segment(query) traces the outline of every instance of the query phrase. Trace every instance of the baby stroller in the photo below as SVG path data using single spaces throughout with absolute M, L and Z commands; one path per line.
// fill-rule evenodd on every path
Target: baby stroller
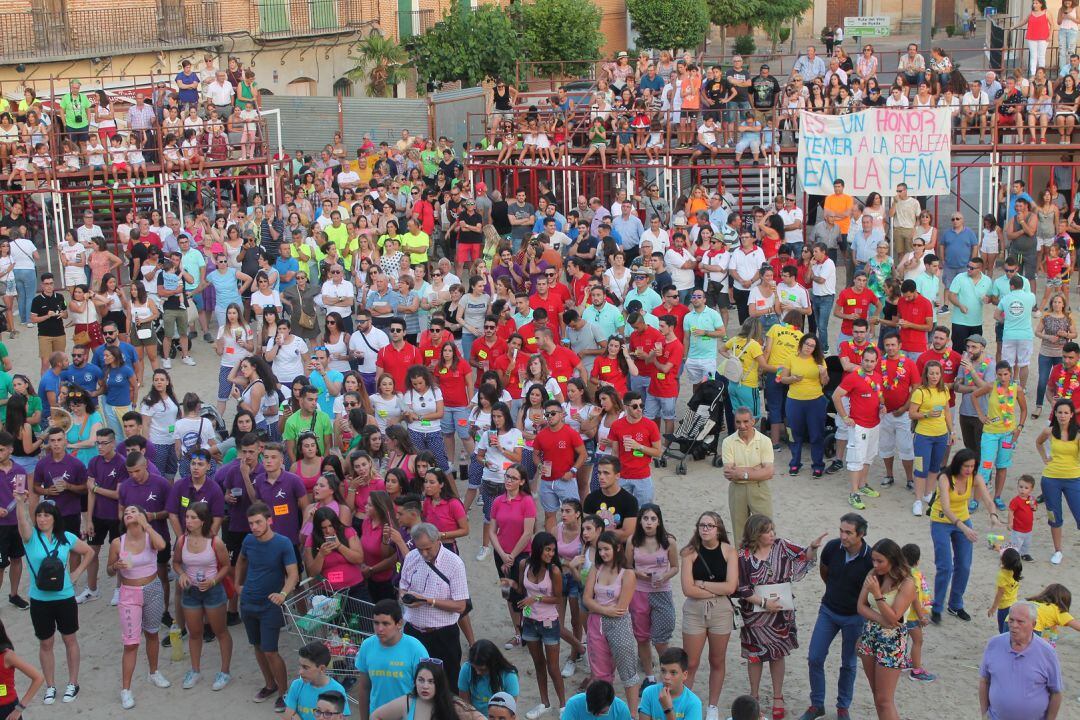
M 701 460 L 710 454 L 714 454 L 713 467 L 720 467 L 720 456 L 715 454 L 725 424 L 724 417 L 724 390 L 720 383 L 715 380 L 708 380 L 701 384 L 691 397 L 684 415 L 673 433 L 665 434 L 668 445 L 658 461 L 658 466 L 665 467 L 668 456 L 678 461 L 676 471 L 677 475 L 686 475 L 686 459 Z
M 837 419 L 835 409 L 832 403 L 832 395 L 843 379 L 845 373 L 840 358 L 836 356 L 826 356 L 826 364 L 829 380 L 822 390 L 828 401 L 826 413 L 825 428 L 823 436 L 824 454 L 826 458 L 835 458 L 837 450 L 836 445 Z
M 226 439 L 229 433 L 229 429 L 221 415 L 213 404 L 203 402 L 200 411 L 200 416 L 210 422 L 214 429 L 218 442 Z

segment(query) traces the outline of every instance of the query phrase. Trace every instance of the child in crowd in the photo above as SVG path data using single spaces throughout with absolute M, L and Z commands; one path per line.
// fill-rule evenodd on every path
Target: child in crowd
M 132 184 L 132 180 L 131 169 L 127 162 L 127 149 L 122 136 L 118 134 L 111 137 L 109 151 L 110 167 L 113 179 L 113 189 L 119 188 L 119 175 L 122 170 L 125 174 L 125 178 L 128 185 Z
M 504 692 L 515 698 L 519 696 L 519 679 L 516 667 L 510 663 L 492 641 L 481 638 L 468 649 L 468 658 L 461 666 L 458 679 L 459 695 L 479 712 L 486 716 L 489 700 L 496 692 Z
M 142 151 L 142 140 L 139 133 L 132 132 L 128 138 L 127 143 L 127 161 L 133 177 L 134 183 L 138 184 L 140 178 L 144 183 L 148 182 L 145 157 Z
M 205 161 L 205 157 L 201 150 L 200 144 L 196 130 L 188 128 L 184 131 L 183 135 L 184 139 L 181 145 L 184 159 L 187 164 L 189 169 L 193 169 L 202 174 L 204 170 Z
M 34 154 L 31 161 L 34 169 L 34 180 L 36 185 L 40 175 L 47 182 L 52 179 L 53 169 L 53 162 L 46 143 L 38 143 L 34 149 Z
M 1080 619 L 1076 619 L 1070 613 L 1071 599 L 1071 592 L 1064 585 L 1053 583 L 1045 587 L 1039 594 L 1026 598 L 1037 606 L 1037 618 L 1035 632 L 1056 647 L 1059 627 L 1069 627 L 1080 632 Z
M 1033 495 L 1035 480 L 1031 475 L 1025 474 L 1019 477 L 1017 483 L 1018 494 L 1010 501 L 1009 506 L 1008 526 L 1010 531 L 1010 545 L 1016 548 L 1024 561 L 1032 562 L 1034 559 L 1030 554 L 1031 539 L 1037 502 Z
M 103 182 L 108 181 L 108 171 L 106 165 L 106 158 L 107 150 L 102 143 L 100 137 L 95 133 L 90 136 L 86 145 L 86 162 L 89 172 L 89 183 L 92 185 L 95 181 L 95 174 L 100 171 Z
M 921 549 L 917 544 L 911 543 L 903 546 L 901 550 L 909 566 L 916 591 L 916 600 L 909 608 L 905 618 L 911 643 L 911 663 L 910 677 L 914 680 L 930 682 L 936 679 L 936 675 L 928 672 L 922 666 L 923 633 L 922 628 L 930 623 L 929 610 L 932 604 L 932 599 L 927 581 L 920 569 Z
M 600 155 L 602 168 L 606 170 L 607 154 L 607 130 L 601 117 L 595 117 L 589 130 L 589 148 L 581 163 L 583 165 L 587 165 L 592 156 L 597 153 Z
M 27 174 L 29 173 L 36 183 L 36 174 L 30 162 L 28 147 L 25 143 L 15 143 L 15 145 L 12 155 L 13 160 L 11 172 L 8 179 L 8 186 L 12 188 L 17 180 L 21 187 L 27 184 Z
M 634 149 L 633 136 L 629 121 L 626 117 L 618 119 L 618 127 L 615 133 L 616 141 L 616 163 L 623 161 L 628 165 L 633 163 L 632 154 Z
M 501 129 L 502 139 L 500 152 L 496 162 L 499 164 L 509 163 L 517 146 L 518 139 L 512 121 L 503 121 Z
M 259 114 L 255 107 L 253 102 L 249 101 L 245 103 L 245 107 L 239 114 L 242 129 L 241 136 L 241 159 L 250 159 L 255 157 L 258 128 L 258 120 Z
M 81 168 L 81 154 L 76 143 L 69 140 L 65 140 L 61 142 L 62 160 L 62 164 L 60 172 L 73 174 L 78 172 Z
M 2 621 L 0 621 L 0 675 L 11 678 L 11 684 L 0 684 L 0 718 L 18 718 L 26 705 L 30 704 L 38 691 L 44 683 L 44 676 L 36 666 L 15 653 L 13 644 Z M 18 694 L 14 685 L 15 669 L 30 679 L 30 684 L 23 696 Z
M 180 149 L 178 145 L 178 140 L 176 134 L 170 133 L 164 137 L 163 146 L 163 169 L 165 173 L 170 173 L 176 171 L 189 169 L 186 161 L 183 157 Z
M 1061 292 L 1066 268 L 1066 259 L 1061 246 L 1056 240 L 1046 247 L 1046 254 L 1043 261 L 1043 271 L 1047 279 L 1043 295 L 1038 307 L 1042 309 L 1046 308 L 1052 294 Z
M 731 713 L 728 720 L 760 720 L 762 717 L 759 700 L 750 695 L 741 695 L 734 700 L 731 707 Z
M 222 123 L 218 122 L 214 122 L 209 124 L 209 131 L 206 135 L 205 139 L 207 150 L 206 154 L 211 161 L 223 161 L 228 159 L 229 153 L 228 135 L 224 131 L 224 127 Z
M 649 164 L 659 164 L 660 160 L 660 155 L 664 146 L 663 133 L 664 127 L 660 116 L 657 114 L 652 117 L 649 127 L 649 137 L 645 147 L 646 158 Z
M 994 599 L 987 611 L 987 617 L 993 617 L 996 610 L 998 632 L 1003 633 L 1007 631 L 1007 620 L 1011 606 L 1017 601 L 1023 566 L 1021 555 L 1015 547 L 1008 547 L 1001 553 L 999 569 L 996 580 L 996 590 Z
M 685 684 L 688 674 L 689 657 L 684 649 L 677 647 L 670 647 L 660 653 L 659 660 L 661 671 L 661 680 L 648 686 L 641 694 L 638 717 L 642 720 L 662 720 L 669 717 L 690 719 L 703 717 L 702 701 Z M 665 713 L 665 706 L 669 709 Z
M 992 214 L 986 214 L 983 219 L 979 249 L 979 254 L 984 260 L 984 272 L 993 278 L 995 260 L 1000 252 L 1001 244 L 1001 234 L 998 227 L 996 217 Z
M 293 680 L 285 697 L 285 710 L 283 716 L 286 720 L 316 720 L 315 710 L 320 694 L 330 691 L 337 691 L 346 696 L 345 690 L 339 682 L 329 677 L 326 671 L 331 662 L 331 653 L 326 644 L 318 640 L 302 646 L 299 650 L 299 679 Z M 350 712 L 347 698 L 343 714 L 348 716 Z

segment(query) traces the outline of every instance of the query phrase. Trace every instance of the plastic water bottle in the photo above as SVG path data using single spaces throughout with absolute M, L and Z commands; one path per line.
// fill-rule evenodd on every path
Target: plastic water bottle
M 171 660 L 175 662 L 182 660 L 184 656 L 184 652 L 181 635 L 181 631 L 178 625 L 174 623 L 169 630 L 169 635 L 171 648 Z

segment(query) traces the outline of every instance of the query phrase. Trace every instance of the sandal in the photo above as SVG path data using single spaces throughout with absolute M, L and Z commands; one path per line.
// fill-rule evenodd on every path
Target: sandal
M 786 713 L 786 709 L 784 706 L 784 698 L 781 694 L 773 697 L 772 720 L 784 720 Z
M 1030 416 L 1033 419 L 1037 419 L 1042 411 L 1042 406 L 1036 406 Z
M 509 640 L 504 644 L 504 649 L 509 650 L 517 647 L 521 647 L 521 638 L 520 634 L 516 634 Z

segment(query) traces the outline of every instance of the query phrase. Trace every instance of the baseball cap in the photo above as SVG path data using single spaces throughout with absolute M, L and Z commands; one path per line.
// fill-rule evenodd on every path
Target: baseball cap
M 513 696 L 505 692 L 496 692 L 488 699 L 488 707 L 501 707 L 506 708 L 511 714 L 516 715 L 516 702 Z

